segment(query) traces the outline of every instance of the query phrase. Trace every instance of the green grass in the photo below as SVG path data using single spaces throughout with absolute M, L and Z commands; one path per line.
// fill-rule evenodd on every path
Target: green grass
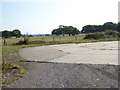
M 8 45 L 10 45 L 19 41 L 25 39 L 21 37 L 22 38 L 7 38 L 6 40 Z M 3 44 L 3 39 L 2 42 Z
M 0 87 L 7 87 L 7 85 L 0 85 Z
M 21 66 L 17 64 L 13 64 L 15 63 L 8 61 L 10 62 L 6 62 L 6 61 L 2 63 L 3 72 L 4 72 L 3 74 L 5 75 L 5 72 L 13 70 L 13 69 L 17 69 L 19 71 L 14 79 L 12 78 L 4 78 L 3 76 L 2 81 L 2 85 L 0 86 L 5 87 L 7 87 L 7 85 L 16 80 L 23 77 L 23 73 L 24 75 L 27 71 Z
M 54 40 L 57 41 L 71 41 L 76 40 L 75 37 L 75 36 L 35 36 L 33 37 L 29 37 L 29 40 L 32 41 L 53 41 L 53 37 L 54 37 Z M 23 37 L 19 38 L 10 38 L 6 39 L 8 45 L 10 45 L 16 43 L 21 40 L 25 40 L 24 39 Z M 80 40 L 83 38 L 84 38 L 85 35 L 76 35 L 77 39 Z M 2 41 L 3 43 L 3 40 Z
M 19 49 L 20 49 L 20 46 L 15 45 L 17 46 L 11 45 L 5 45 L 3 46 L 2 47 L 2 56 L 6 56 L 10 54 L 10 53 L 14 53 L 15 52 Z
M 2 67 L 2 68 L 6 70 L 11 69 L 19 69 L 21 75 L 26 73 L 26 70 L 22 68 L 22 67 L 17 64 L 13 64 L 12 62 L 3 62 Z
M 2 68 L 7 69 L 5 70 L 10 69 L 19 69 L 21 74 L 24 74 L 25 70 L 20 66 L 18 64 L 14 64 L 11 62 L 3 62 L 2 64 Z
M 23 59 L 21 59 L 17 61 L 21 62 L 31 62 L 29 60 Z
M 69 41 L 76 40 L 75 37 L 75 36 L 37 36 L 33 37 L 30 37 L 30 41 L 53 41 L 53 37 L 54 37 L 54 40 L 57 41 Z M 76 35 L 77 39 L 79 40 L 83 38 L 85 36 L 83 35 Z
M 45 61 L 33 61 L 22 59 L 17 61 L 22 62 L 32 62 L 43 63 L 51 63 L 53 62 Z
M 38 45 L 35 44 L 31 44 L 33 45 L 3 45 L 2 48 L 2 56 L 6 56 L 10 54 L 14 53 L 18 51 L 18 49 L 23 48 L 30 47 L 39 46 L 41 45 L 36 44 Z

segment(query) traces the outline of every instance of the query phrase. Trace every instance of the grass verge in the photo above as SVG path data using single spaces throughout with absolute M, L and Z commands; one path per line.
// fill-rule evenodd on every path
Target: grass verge
M 26 70 L 21 66 L 17 64 L 13 64 L 12 62 L 3 62 L 2 67 L 2 73 L 3 71 L 2 80 L 2 85 L 0 86 L 5 87 L 6 87 L 12 82 L 19 79 L 20 77 L 21 79 L 26 72 Z M 14 77 L 14 75 L 15 75 L 15 76 Z
M 18 61 L 21 62 L 32 62 L 43 63 L 51 63 L 53 62 L 45 61 L 33 61 L 22 59 Z

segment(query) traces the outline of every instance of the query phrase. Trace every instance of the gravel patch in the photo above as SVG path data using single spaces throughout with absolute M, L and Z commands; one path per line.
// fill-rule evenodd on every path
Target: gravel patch
M 29 69 L 27 74 L 24 75 L 24 77 L 15 82 L 8 87 L 10 88 L 118 88 L 118 66 L 113 65 L 89 64 L 77 64 L 59 63 L 42 63 L 30 62 L 27 64 Z

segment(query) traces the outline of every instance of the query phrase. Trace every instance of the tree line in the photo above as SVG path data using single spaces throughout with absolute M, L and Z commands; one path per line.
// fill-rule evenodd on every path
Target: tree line
M 16 29 L 12 31 L 5 30 L 0 32 L 0 36 L 3 38 L 9 38 L 14 37 L 18 38 L 18 37 L 22 36 L 21 31 L 17 29 Z
M 82 28 L 81 33 L 88 33 L 101 32 L 108 30 L 114 30 L 120 32 L 120 21 L 118 24 L 111 22 L 107 22 L 102 25 L 87 25 Z
M 107 22 L 102 25 L 89 25 L 83 26 L 82 30 L 80 32 L 76 27 L 70 26 L 68 26 L 60 25 L 59 28 L 55 29 L 52 31 L 52 35 L 63 35 L 63 36 L 67 34 L 67 35 L 71 36 L 69 35 L 74 35 L 72 36 L 77 35 L 81 33 L 90 33 L 99 32 L 103 32 L 107 30 L 114 30 L 120 32 L 120 21 L 118 24 L 111 22 Z M 17 29 L 16 29 L 12 31 L 5 30 L 0 32 L 0 36 L 3 38 L 8 38 L 13 37 L 13 36 L 17 38 L 21 36 L 22 36 L 21 31 Z
M 64 34 L 72 35 L 76 35 L 82 33 L 89 33 L 102 32 L 109 30 L 114 30 L 120 32 L 120 21 L 118 24 L 111 22 L 107 22 L 102 25 L 87 25 L 83 26 L 82 30 L 80 31 L 76 28 L 72 26 L 66 26 L 60 25 L 59 28 L 55 29 L 52 31 L 52 35 L 66 35 Z

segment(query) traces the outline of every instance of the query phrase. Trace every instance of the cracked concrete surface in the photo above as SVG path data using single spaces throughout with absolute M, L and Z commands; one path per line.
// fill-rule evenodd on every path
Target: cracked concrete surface
M 25 48 L 20 50 L 19 54 L 25 59 L 33 61 L 45 61 L 52 62 L 69 63 L 79 63 L 96 64 L 111 64 L 118 65 L 118 41 L 113 41 L 111 42 L 104 42 L 88 43 L 72 44 L 66 44 L 56 45 L 52 45 L 37 47 Z

